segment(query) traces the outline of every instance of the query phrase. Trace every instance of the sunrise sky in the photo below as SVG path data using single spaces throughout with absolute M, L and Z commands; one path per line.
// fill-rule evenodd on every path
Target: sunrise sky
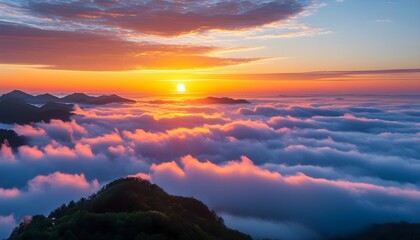
M 418 12 L 420 1 L 412 0 L 324 0 L 246 1 L 242 0 L 220 1 L 160 1 L 69 1 L 60 0 L 16 1 L 0 0 L 0 91 L 4 92 L 15 89 L 33 92 L 63 92 L 82 91 L 96 93 L 110 92 L 145 95 L 164 95 L 176 92 L 176 84 L 184 83 L 188 94 L 217 94 L 334 93 L 360 92 L 365 93 L 418 93 L 420 89 L 420 16 Z
M 227 227 L 249 234 L 255 239 L 315 240 L 354 234 L 374 224 L 398 222 L 420 223 L 420 0 L 102 0 L 0 0 L 0 239 L 6 238 L 25 216 L 49 213 L 63 204 L 89 196 L 114 180 L 133 176 L 149 180 L 171 194 L 197 198 L 224 219 Z M 51 220 L 52 229 L 72 229 L 83 234 L 78 228 L 61 227 Z M 55 95 L 31 96 L 46 93 Z

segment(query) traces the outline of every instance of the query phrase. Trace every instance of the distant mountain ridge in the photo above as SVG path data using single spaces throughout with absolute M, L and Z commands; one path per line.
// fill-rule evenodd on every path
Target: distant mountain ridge
M 220 97 L 222 98 L 214 97 L 205 97 L 207 98 L 200 99 L 196 99 L 186 100 L 185 103 L 190 104 L 250 104 L 250 102 L 244 99 L 235 99 L 227 97 Z
M 193 105 L 197 105 L 216 104 L 222 104 L 226 105 L 235 104 L 248 104 L 252 103 L 245 99 L 235 99 L 227 97 L 210 97 L 212 96 L 198 99 L 189 99 L 181 101 L 171 100 L 157 100 L 149 101 L 150 104 L 174 104 L 181 103 Z
M 24 221 L 13 231 L 9 239 L 16 240 L 30 239 L 35 240 L 76 239 L 110 239 L 150 239 L 163 240 L 167 239 L 186 240 L 196 239 L 209 240 L 252 240 L 248 235 L 230 229 L 225 226 L 222 219 L 201 202 L 193 198 L 182 197 L 169 195 L 156 185 L 152 184 L 148 181 L 137 178 L 124 178 L 113 182 L 107 185 L 101 190 L 87 199 L 82 199 L 77 202 L 71 202 L 51 212 L 48 217 L 38 215 Z
M 91 105 L 102 105 L 112 103 L 135 103 L 136 101 L 129 99 L 123 98 L 115 94 L 110 95 L 94 96 L 90 96 L 83 93 L 75 93 L 62 97 L 61 98 L 50 94 L 32 95 L 19 90 L 15 90 L 8 93 L 4 94 L 0 97 L 0 101 L 14 99 L 18 99 L 31 104 L 45 104 L 49 102 L 64 103 L 84 104 Z
M 114 94 L 112 95 L 104 95 L 96 97 L 87 95 L 83 93 L 74 93 L 60 98 L 50 94 L 32 95 L 19 90 L 15 90 L 13 91 L 0 96 L 0 123 L 13 124 L 27 124 L 35 122 L 42 122 L 40 121 L 48 122 L 53 119 L 56 119 L 64 121 L 70 121 L 70 117 L 74 114 L 72 112 L 74 107 L 73 104 L 92 105 L 102 105 L 112 103 L 135 103 L 135 100 L 126 99 Z

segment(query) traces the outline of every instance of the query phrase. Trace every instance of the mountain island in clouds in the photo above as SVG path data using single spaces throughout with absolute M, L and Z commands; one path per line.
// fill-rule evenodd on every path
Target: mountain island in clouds
M 87 199 L 83 198 L 76 202 L 72 201 L 68 204 L 64 204 L 59 208 L 53 211 L 46 217 L 38 215 L 26 219 L 14 230 L 9 239 L 40 239 L 146 239 L 224 239 L 251 240 L 249 236 L 228 228 L 223 224 L 223 220 L 198 200 L 191 198 L 171 196 L 157 186 L 139 178 L 128 178 L 118 180 L 108 184 L 96 194 L 92 195 Z
M 344 0 L 223 0 L 201 1 L 179 0 L 152 1 L 140 0 L 24 0 L 20 1 L 0 0 L 0 239 L 279 239 L 290 240 L 387 239 L 392 240 L 419 239 L 420 207 L 420 1 Z

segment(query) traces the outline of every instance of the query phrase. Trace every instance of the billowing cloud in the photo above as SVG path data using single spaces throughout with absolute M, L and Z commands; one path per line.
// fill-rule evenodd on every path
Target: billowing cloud
M 17 223 L 13 215 L 11 214 L 12 215 L 2 216 L 0 214 L 0 237 L 8 237 L 3 233 L 7 233 L 10 232 L 16 227 Z
M 99 181 L 95 180 L 91 183 L 88 182 L 83 174 L 77 175 L 78 174 L 72 175 L 65 174 L 58 172 L 53 173 L 47 176 L 38 176 L 28 182 L 29 191 L 40 191 L 46 188 L 51 189 L 58 189 L 62 190 L 63 188 L 68 187 L 76 189 L 81 189 L 83 190 L 92 188 L 95 189 L 98 187 L 98 182 Z
M 417 111 L 420 104 L 415 96 L 381 96 L 380 102 L 376 96 L 330 96 L 317 95 L 313 96 L 282 97 L 266 99 L 254 99 L 247 107 L 231 105 L 192 106 L 170 102 L 166 104 L 149 104 L 148 98 L 135 104 L 77 108 L 71 122 L 55 121 L 9 127 L 29 139 L 27 144 L 14 150 L 3 143 L 0 153 L 0 216 L 13 216 L 17 223 L 22 216 L 47 212 L 66 201 L 87 195 L 101 185 L 118 178 L 130 175 L 150 179 L 172 193 L 195 197 L 204 201 L 225 218 L 228 225 L 258 237 L 305 239 L 348 232 L 370 224 L 391 221 L 418 221 L 419 211 L 414 203 L 418 201 L 420 176 L 420 133 L 420 115 Z M 34 203 L 46 200 L 43 206 Z
M 380 223 L 397 219 L 409 221 L 420 221 L 417 214 L 420 210 L 417 203 L 420 199 L 420 190 L 409 188 L 385 187 L 372 184 L 311 178 L 303 174 L 288 176 L 283 176 L 276 172 L 272 172 L 255 166 L 251 160 L 245 157 L 240 161 L 231 161 L 221 166 L 207 161 L 202 163 L 189 155 L 181 159 L 181 165 L 174 163 L 153 164 L 151 168 L 151 180 L 173 193 L 186 196 L 195 196 L 204 201 L 217 211 L 238 217 L 242 217 L 244 222 L 248 218 L 261 219 L 292 224 L 298 223 L 309 232 L 321 234 L 328 236 L 347 233 L 361 228 L 373 222 Z M 279 231 L 275 237 L 280 239 L 286 237 Z M 294 235 L 298 235 L 302 228 L 296 227 Z M 286 236 L 290 235 L 289 231 L 294 228 L 287 228 Z M 247 232 L 246 228 L 242 225 L 241 229 Z
M 244 217 L 240 217 L 222 213 L 221 216 L 226 224 L 232 228 L 249 234 L 255 239 L 262 239 L 266 238 L 271 239 L 286 239 L 290 240 L 311 239 L 315 239 L 319 238 L 319 235 L 311 230 L 297 223 L 285 222 L 273 221 L 257 218 Z
M 67 174 L 59 172 L 55 172 L 48 175 L 39 175 L 27 182 L 26 186 L 19 189 L 15 188 L 9 189 L 4 189 L 0 188 L 0 213 L 0 238 L 8 237 L 12 229 L 16 226 L 16 222 L 19 222 L 21 218 L 27 215 L 42 214 L 46 214 L 54 208 L 58 207 L 62 204 L 73 199 L 77 199 L 81 197 L 86 197 L 99 189 L 99 184 L 97 180 L 88 181 L 84 174 Z
M 15 161 L 15 158 L 11 147 L 7 141 L 6 141 L 0 145 L 0 160 L 5 161 L 11 162 Z
M 20 192 L 19 191 L 17 188 L 9 189 L 0 188 L 0 198 L 13 198 L 19 195 Z
M 40 159 L 44 156 L 43 152 L 39 150 L 37 146 L 29 147 L 31 146 L 21 146 L 19 149 L 19 153 L 22 158 L 29 159 Z

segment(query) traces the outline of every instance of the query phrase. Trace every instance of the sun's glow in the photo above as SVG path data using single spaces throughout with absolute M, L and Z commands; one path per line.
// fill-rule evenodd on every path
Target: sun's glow
M 177 91 L 183 93 L 181 92 L 185 92 L 186 88 L 185 90 L 185 85 L 183 84 L 177 84 Z

